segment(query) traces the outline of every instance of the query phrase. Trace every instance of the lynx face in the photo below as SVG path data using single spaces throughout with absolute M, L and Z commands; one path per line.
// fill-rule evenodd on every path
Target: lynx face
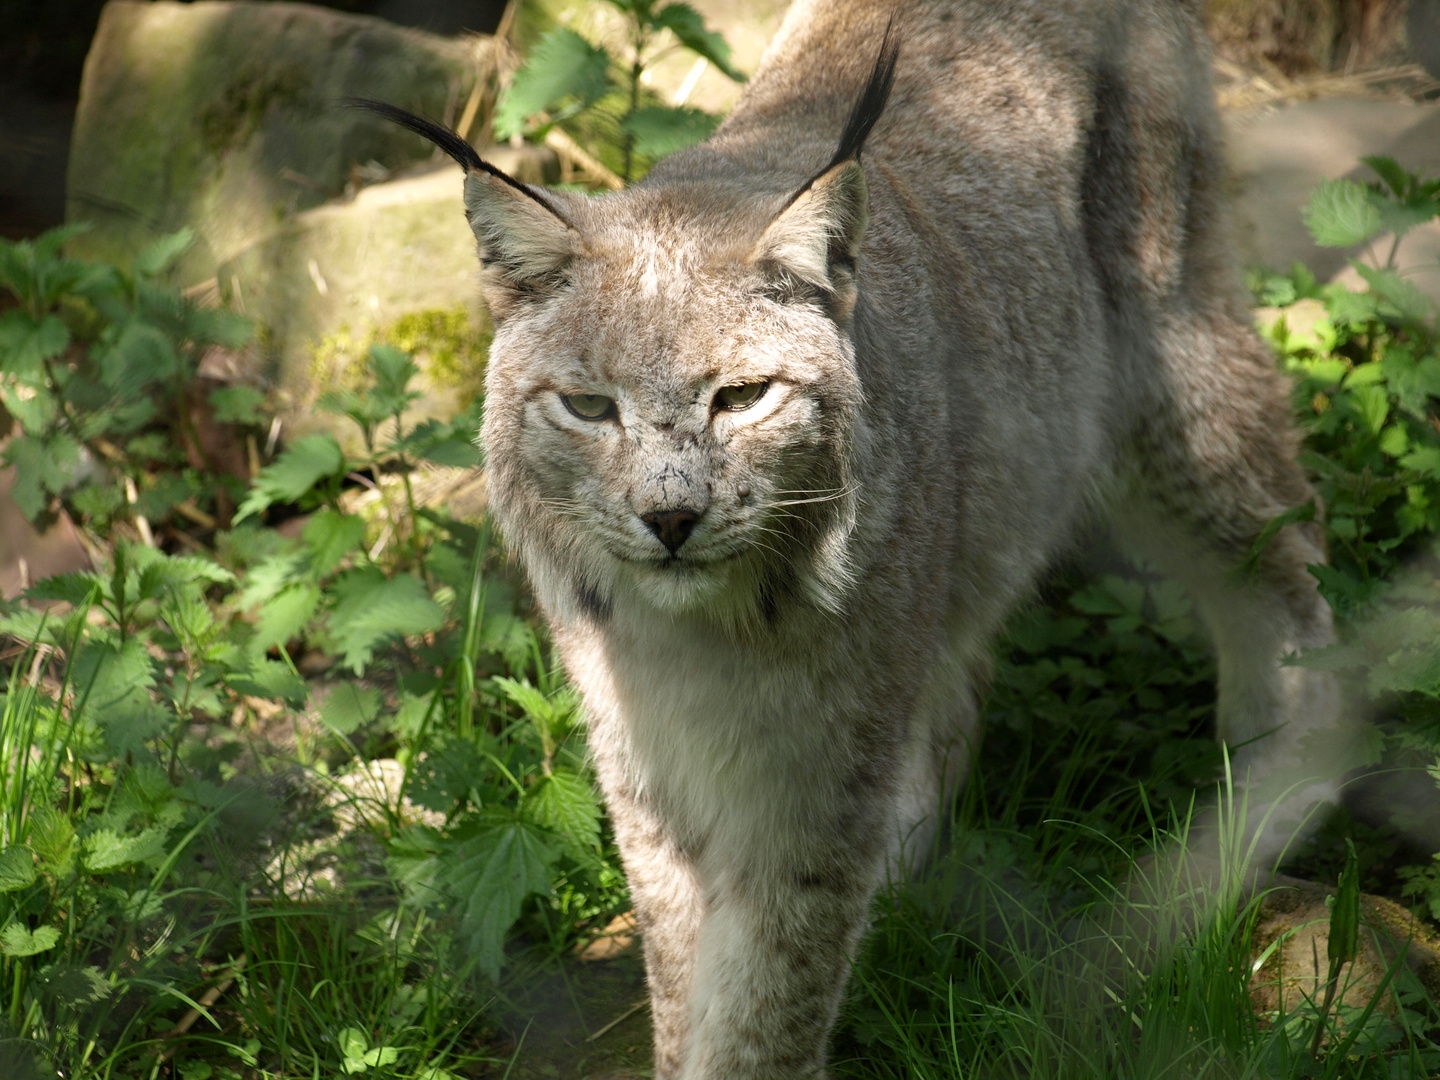
M 816 266 L 793 267 L 776 257 L 776 226 L 792 215 L 813 216 L 813 199 L 795 202 L 773 221 L 740 204 L 683 220 L 641 190 L 598 200 L 568 200 L 555 215 L 525 220 L 550 230 L 543 242 L 564 252 L 557 263 L 529 264 L 519 286 L 503 252 L 517 237 L 480 233 L 482 253 L 497 252 L 486 268 L 492 310 L 501 313 L 487 381 L 487 417 L 483 436 L 492 470 L 492 503 L 552 611 L 604 615 L 616 595 L 638 596 L 663 611 L 724 610 L 733 621 L 761 615 L 777 589 L 799 588 L 833 608 L 848 579 L 844 548 L 855 512 L 846 466 L 859 393 L 846 323 L 848 277 L 829 273 L 826 249 L 814 281 Z M 472 176 L 466 195 L 485 181 Z M 489 221 L 495 206 L 482 200 Z

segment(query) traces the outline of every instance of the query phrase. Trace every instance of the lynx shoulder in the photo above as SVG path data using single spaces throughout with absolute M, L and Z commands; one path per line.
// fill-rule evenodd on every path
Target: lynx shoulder
M 1214 637 L 1221 671 L 1218 733 L 1259 773 L 1292 760 L 1301 735 L 1332 712 L 1326 676 L 1278 665 L 1285 652 L 1328 641 L 1331 623 L 1305 566 L 1324 559 L 1316 532 L 1292 525 L 1265 550 L 1254 587 L 1238 587 L 1232 573 L 1269 519 L 1311 497 L 1294 457 L 1284 389 L 1251 329 L 1227 242 L 1208 54 L 1194 0 L 796 1 L 738 107 L 709 142 L 664 161 L 636 187 L 596 199 L 527 187 L 486 166 L 457 136 L 398 113 L 466 165 L 465 196 L 495 330 L 483 427 L 493 512 L 529 572 L 569 672 L 585 699 L 594 754 L 643 930 L 660 1078 L 820 1076 L 828 1034 L 872 893 L 888 867 L 924 848 L 927 827 L 964 777 L 993 634 L 1040 574 L 1097 517 L 1191 589 Z

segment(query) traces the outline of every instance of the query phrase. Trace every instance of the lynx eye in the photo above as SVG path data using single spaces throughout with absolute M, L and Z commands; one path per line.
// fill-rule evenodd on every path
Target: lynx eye
M 770 385 L 768 381 L 757 381 L 731 385 L 720 388 L 715 395 L 714 403 L 717 410 L 740 411 L 751 407 L 762 397 Z
M 606 396 L 589 394 L 575 394 L 571 395 L 561 394 L 561 399 L 566 408 L 574 415 L 587 421 L 598 421 L 608 419 L 614 416 L 616 411 L 614 400 Z

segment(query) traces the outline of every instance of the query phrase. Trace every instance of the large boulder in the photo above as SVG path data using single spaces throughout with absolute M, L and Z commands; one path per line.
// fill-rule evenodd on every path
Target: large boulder
M 190 225 L 199 238 L 179 270 L 183 279 L 204 280 L 223 261 L 274 231 L 286 216 L 340 196 L 361 170 L 376 175 L 432 159 L 433 147 L 418 137 L 339 104 L 347 97 L 379 98 L 434 118 L 454 122 L 476 82 L 489 74 L 493 47 L 488 38 L 449 39 L 304 4 L 210 0 L 193 3 L 113 1 L 105 7 L 84 70 L 67 178 L 67 219 L 94 222 L 95 228 L 76 246 L 82 254 L 123 262 L 158 235 Z
M 1284 877 L 1266 895 L 1261 903 L 1252 945 L 1254 976 L 1251 983 L 1251 1001 L 1256 1013 L 1267 1021 L 1318 1005 L 1324 998 L 1329 972 L 1328 940 L 1331 914 L 1326 901 L 1334 889 L 1314 883 Z M 1416 984 L 1431 996 L 1440 994 L 1440 934 L 1397 904 L 1382 897 L 1362 895 L 1356 957 L 1341 968 L 1334 1005 L 1337 1014 L 1355 1015 L 1378 996 L 1377 1008 L 1393 1015 L 1398 1004 L 1396 989 L 1409 990 Z

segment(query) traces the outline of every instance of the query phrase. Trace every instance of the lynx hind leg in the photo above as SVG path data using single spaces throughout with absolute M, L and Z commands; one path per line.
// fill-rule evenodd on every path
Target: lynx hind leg
M 959 634 L 954 632 L 934 666 L 911 719 L 897 800 L 896 824 L 888 870 L 893 881 L 916 876 L 939 849 L 955 798 L 966 780 L 980 733 L 980 708 L 993 664 L 988 648 L 966 648 Z
M 1332 641 L 1331 615 L 1306 565 L 1325 561 L 1322 538 L 1317 525 L 1297 524 L 1282 530 L 1265 550 L 1249 581 L 1237 573 L 1267 522 L 1314 496 L 1294 456 L 1296 448 L 1283 379 L 1252 330 L 1218 316 L 1211 323 L 1194 316 L 1171 321 L 1157 332 L 1160 389 L 1146 413 L 1128 467 L 1129 491 L 1114 517 L 1118 534 L 1190 591 L 1213 638 L 1220 672 L 1216 735 L 1231 748 L 1236 776 L 1267 784 L 1267 807 L 1283 797 L 1291 809 L 1272 824 L 1275 831 L 1298 825 L 1304 806 L 1331 797 L 1334 785 L 1306 783 L 1313 778 L 1338 774 L 1337 739 L 1325 737 L 1337 721 L 1338 697 L 1330 675 L 1280 663 L 1284 655 Z M 1292 786 L 1298 784 L 1309 793 L 1303 800 Z

